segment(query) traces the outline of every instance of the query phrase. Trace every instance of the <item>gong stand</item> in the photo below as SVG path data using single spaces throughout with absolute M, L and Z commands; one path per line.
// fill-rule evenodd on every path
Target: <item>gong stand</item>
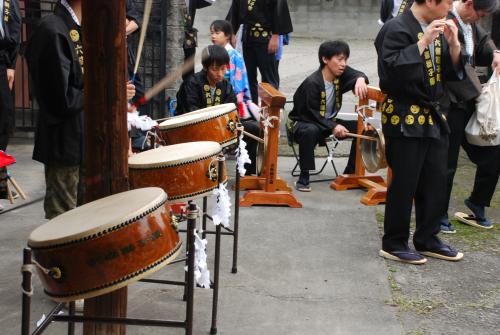
M 365 188 L 369 191 L 361 198 L 361 203 L 368 205 L 377 205 L 386 201 L 386 196 L 387 182 L 379 175 L 367 175 L 361 159 L 361 137 L 355 138 L 357 148 L 356 153 L 355 166 L 355 170 L 354 174 L 346 174 L 340 175 L 331 183 L 330 187 L 335 190 L 339 191 L 351 189 Z M 379 88 L 369 86 L 366 99 L 359 99 L 359 106 L 369 106 L 369 99 L 377 102 L 375 110 L 380 113 L 381 105 L 385 99 L 385 95 L 381 92 Z M 357 127 L 357 134 L 362 135 L 364 128 L 364 120 L 362 116 L 358 114 Z M 369 117 L 373 115 L 373 110 L 368 107 L 364 107 L 364 115 Z M 388 171 L 388 178 L 390 178 L 390 168 Z M 355 106 L 355 110 L 357 111 L 358 106 Z
M 196 226 L 196 222 L 199 212 L 196 204 L 189 202 L 189 207 L 187 215 L 188 229 L 187 239 L 188 249 L 187 261 L 188 267 L 186 281 L 174 281 L 150 279 L 143 279 L 139 281 L 143 282 L 170 285 L 184 286 L 186 293 L 186 320 L 178 320 L 142 319 L 135 318 L 75 315 L 75 301 L 69 302 L 68 314 L 59 314 L 63 307 L 64 303 L 57 304 L 47 315 L 46 319 L 31 333 L 30 321 L 31 319 L 31 298 L 33 294 L 32 279 L 32 269 L 34 265 L 32 261 L 32 252 L 30 248 L 24 248 L 23 253 L 22 282 L 23 295 L 22 293 L 22 314 L 21 335 L 38 335 L 43 333 L 52 322 L 64 322 L 68 324 L 68 335 L 74 335 L 75 331 L 75 323 L 88 323 L 117 325 L 148 326 L 178 328 L 184 328 L 186 335 L 192 335 L 193 329 L 194 276 L 195 255 L 194 234 Z M 186 261 L 186 259 L 178 259 L 168 264 L 170 265 Z
M 240 206 L 247 207 L 254 205 L 268 205 L 287 206 L 300 209 L 302 205 L 294 196 L 291 189 L 284 180 L 277 176 L 278 164 L 277 166 L 278 156 L 279 135 L 280 121 L 280 111 L 284 106 L 286 101 L 286 97 L 271 85 L 267 83 L 261 83 L 259 86 L 259 96 L 262 102 L 263 111 L 267 110 L 268 114 L 263 121 L 267 139 L 267 145 L 264 149 L 264 163 L 262 169 L 257 176 L 246 176 L 241 179 L 240 186 L 241 190 L 249 190 L 240 200 Z

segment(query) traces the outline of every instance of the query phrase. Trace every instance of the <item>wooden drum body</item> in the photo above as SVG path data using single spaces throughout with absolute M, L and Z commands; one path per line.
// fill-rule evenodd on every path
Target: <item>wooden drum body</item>
M 146 188 L 116 194 L 87 204 L 65 213 L 57 217 L 33 231 L 27 244 L 32 248 L 34 260 L 49 272 L 37 269 L 46 293 L 54 300 L 61 302 L 90 298 L 116 290 L 151 274 L 167 264 L 178 255 L 182 243 L 179 238 L 176 228 L 170 223 L 170 210 L 165 192 L 159 188 Z
M 237 142 L 237 133 L 236 126 L 239 122 L 238 112 L 235 104 L 224 104 L 203 109 L 168 119 L 159 125 L 161 135 L 168 145 L 190 142 L 203 141 L 213 141 L 218 143 L 224 148 Z
M 219 156 L 223 149 L 217 142 L 206 142 L 202 141 L 171 145 L 139 153 L 129 158 L 129 175 L 131 188 L 137 188 L 155 186 L 163 188 L 169 195 L 168 202 L 180 202 L 211 194 L 218 186 L 218 174 L 222 172 L 222 180 L 225 184 L 227 180 L 225 165 L 222 171 L 218 171 Z

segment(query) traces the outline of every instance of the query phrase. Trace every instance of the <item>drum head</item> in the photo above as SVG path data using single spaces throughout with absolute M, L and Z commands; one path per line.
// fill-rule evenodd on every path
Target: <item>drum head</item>
M 111 229 L 145 214 L 165 203 L 167 199 L 167 194 L 160 188 L 153 187 L 133 190 L 116 194 L 91 202 L 60 215 L 34 230 L 29 237 L 28 245 L 35 248 L 63 244 L 82 239 L 101 233 L 107 229 Z
M 228 104 L 224 104 L 206 108 L 202 109 L 178 116 L 169 119 L 163 122 L 159 126 L 160 130 L 167 130 L 190 125 L 198 123 L 218 117 L 222 115 L 228 114 L 236 109 L 236 105 L 232 103 Z
M 136 169 L 145 169 L 154 168 L 175 166 L 217 155 L 223 150 L 220 144 L 216 142 L 201 141 L 199 142 L 191 142 L 166 146 L 151 150 L 145 151 L 129 157 L 129 168 Z

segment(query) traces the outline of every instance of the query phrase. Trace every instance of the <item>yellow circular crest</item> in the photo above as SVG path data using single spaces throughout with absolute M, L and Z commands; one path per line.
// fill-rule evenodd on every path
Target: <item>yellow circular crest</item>
M 74 30 L 71 30 L 69 34 L 72 41 L 75 42 L 79 41 L 80 40 L 80 36 L 78 32 L 79 31 L 72 29 Z
M 205 91 L 209 91 L 210 90 L 210 86 L 207 84 L 205 84 L 203 88 L 204 88 Z
M 420 115 L 418 118 L 418 122 L 421 126 L 422 125 L 425 123 L 425 117 L 424 115 Z
M 222 92 L 221 89 L 217 88 L 219 89 L 216 89 L 216 93 L 215 91 L 216 95 L 221 95 Z
M 400 120 L 399 116 L 395 115 L 394 114 L 391 118 L 391 122 L 394 126 L 395 125 L 399 124 Z
M 423 32 L 419 32 L 417 36 L 420 41 L 423 37 L 424 35 L 424 33 Z
M 326 97 L 326 92 L 324 91 L 321 92 L 321 97 L 324 98 Z
M 413 114 L 415 114 L 419 113 L 420 109 L 421 108 L 417 105 L 411 105 L 410 110 Z
M 415 120 L 413 116 L 411 115 L 407 115 L 405 118 L 405 123 L 409 125 L 413 125 Z
M 391 105 L 388 105 L 385 111 L 386 113 L 391 114 L 394 110 L 394 105 L 390 104 Z
M 428 120 L 429 124 L 432 125 L 434 124 L 433 119 L 431 115 L 429 115 Z
M 263 37 L 267 37 L 268 36 L 268 32 L 266 31 L 265 30 L 262 34 Z
M 381 118 L 382 124 L 386 124 L 387 122 L 387 115 L 383 114 L 382 114 Z
M 254 37 L 260 37 L 260 35 L 259 31 L 255 31 L 254 33 Z

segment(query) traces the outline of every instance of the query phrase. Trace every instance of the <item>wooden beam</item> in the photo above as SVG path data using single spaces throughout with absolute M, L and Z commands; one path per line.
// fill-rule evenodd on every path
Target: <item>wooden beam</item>
M 84 115 L 85 130 L 84 134 L 85 162 L 85 203 L 117 193 L 128 190 L 128 167 L 127 160 L 128 142 L 126 113 L 127 109 L 126 93 L 127 67 L 125 29 L 125 0 L 84 0 L 82 4 L 82 29 L 84 52 Z M 125 317 L 127 309 L 127 287 L 114 292 L 85 301 L 84 316 L 94 316 Z M 124 335 L 127 327 L 120 325 L 84 323 L 84 335 Z

